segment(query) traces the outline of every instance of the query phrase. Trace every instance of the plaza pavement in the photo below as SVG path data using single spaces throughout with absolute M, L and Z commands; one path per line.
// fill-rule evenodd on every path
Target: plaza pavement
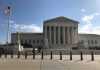
M 17 56 L 14 55 L 14 58 L 10 58 L 10 54 L 9 57 L 8 55 L 6 59 L 5 56 L 2 56 L 0 59 L 0 70 L 100 70 L 100 55 L 95 55 L 94 58 L 95 56 L 95 60 L 93 61 L 91 61 L 91 55 L 84 55 L 83 57 L 83 61 L 80 61 L 80 55 L 75 55 L 73 56 L 73 60 L 68 59 L 71 57 L 68 55 L 63 55 L 63 59 L 61 60 L 59 60 L 59 55 L 53 55 L 53 59 L 51 61 L 50 59 L 50 55 L 45 55 L 43 60 L 42 58 L 41 60 L 41 56 L 39 55 L 36 56 L 36 59 L 32 59 L 32 58 L 31 54 L 26 60 L 24 56 L 21 56 L 18 60 Z

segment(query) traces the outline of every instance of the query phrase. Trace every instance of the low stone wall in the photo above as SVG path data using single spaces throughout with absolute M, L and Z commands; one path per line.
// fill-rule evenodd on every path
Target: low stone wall
M 11 45 L 13 46 L 4 45 L 0 45 L 0 50 L 1 48 L 0 52 L 7 53 L 11 53 L 13 51 L 13 47 L 15 46 Z
M 59 55 L 60 54 L 60 50 L 61 51 L 63 55 L 69 55 L 71 51 L 73 55 L 79 55 L 81 51 L 84 55 L 88 55 L 92 53 L 90 52 L 93 51 L 93 52 L 95 55 L 99 55 L 100 54 L 100 50 L 75 50 L 67 49 L 68 50 L 64 49 L 44 49 L 42 50 L 40 51 L 36 50 L 35 53 L 37 55 L 41 55 L 41 53 L 43 50 L 43 54 L 46 55 L 50 55 L 52 50 L 53 55 Z M 16 46 L 17 48 L 18 45 L 7 46 L 8 45 L 3 45 L 1 46 L 0 47 L 1 48 L 3 48 L 5 52 L 10 53 L 13 51 L 14 54 L 18 54 L 18 48 L 16 49 L 17 51 L 14 50 L 14 47 Z M 32 49 L 33 48 L 24 48 L 24 50 L 19 52 L 21 53 L 20 54 L 24 55 L 25 53 L 26 50 L 28 55 L 32 55 L 33 54 Z
M 69 55 L 71 51 L 73 55 L 79 55 L 81 51 L 84 55 L 88 55 L 92 53 L 90 52 L 93 51 L 94 54 L 99 55 L 100 54 L 100 50 L 58 50 L 54 49 L 55 50 L 51 49 L 53 50 L 47 49 L 49 50 L 43 50 L 44 54 L 47 55 L 51 53 L 51 50 L 53 54 L 58 55 L 60 54 L 60 51 L 61 51 L 63 55 Z
M 93 51 L 94 55 L 100 55 L 100 50 L 62 50 L 52 49 L 47 49 L 45 50 L 37 51 L 35 51 L 36 56 L 37 55 L 41 55 L 42 53 L 42 51 L 43 51 L 43 54 L 46 55 L 50 55 L 52 50 L 52 54 L 55 55 L 59 55 L 60 53 L 61 51 L 63 55 L 70 55 L 70 52 L 72 52 L 72 55 L 80 55 L 80 51 L 81 53 L 82 51 L 83 55 L 90 55 L 91 53 L 91 51 Z M 33 51 L 31 50 L 25 50 L 26 51 L 21 51 L 20 52 L 21 55 L 24 55 L 26 53 L 24 52 L 27 51 L 28 56 L 29 55 L 32 55 L 33 53 Z M 18 53 L 17 51 L 16 54 Z

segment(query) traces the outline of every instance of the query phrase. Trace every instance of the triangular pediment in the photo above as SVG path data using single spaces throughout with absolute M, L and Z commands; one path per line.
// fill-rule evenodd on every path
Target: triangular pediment
M 80 23 L 78 21 L 72 20 L 72 19 L 61 16 L 59 17 L 47 20 L 43 21 L 46 22 L 71 22 Z

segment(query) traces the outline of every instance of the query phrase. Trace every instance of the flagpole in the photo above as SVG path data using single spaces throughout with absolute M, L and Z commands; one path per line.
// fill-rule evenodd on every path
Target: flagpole
M 7 31 L 7 45 L 9 42 L 9 35 L 10 23 L 10 17 L 11 13 L 9 11 L 8 20 Z
M 9 42 L 9 34 L 10 26 L 10 22 L 11 10 L 11 1 L 9 5 L 10 7 L 10 11 L 8 16 L 8 20 L 7 31 L 7 41 L 6 43 L 8 46 Z

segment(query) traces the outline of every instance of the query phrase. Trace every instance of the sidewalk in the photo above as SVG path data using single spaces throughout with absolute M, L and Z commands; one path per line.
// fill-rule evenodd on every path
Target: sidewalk
M 96 60 L 92 61 L 90 61 L 89 55 L 85 57 L 84 55 L 85 59 L 82 61 L 79 60 L 79 56 L 77 55 L 75 55 L 74 57 L 74 61 L 73 59 L 72 61 L 67 58 L 67 60 L 65 56 L 63 56 L 63 60 L 59 60 L 59 56 L 54 56 L 54 59 L 52 60 L 49 59 L 49 56 L 45 56 L 45 58 L 44 59 L 40 59 L 41 56 L 37 56 L 36 59 L 32 59 L 31 56 L 27 59 L 24 59 L 24 57 L 19 59 L 15 57 L 11 59 L 10 56 L 7 58 L 3 58 L 5 57 L 0 58 L 0 70 L 100 70 L 100 60 L 96 59 L 99 58 L 100 58 L 100 56 L 95 56 Z

